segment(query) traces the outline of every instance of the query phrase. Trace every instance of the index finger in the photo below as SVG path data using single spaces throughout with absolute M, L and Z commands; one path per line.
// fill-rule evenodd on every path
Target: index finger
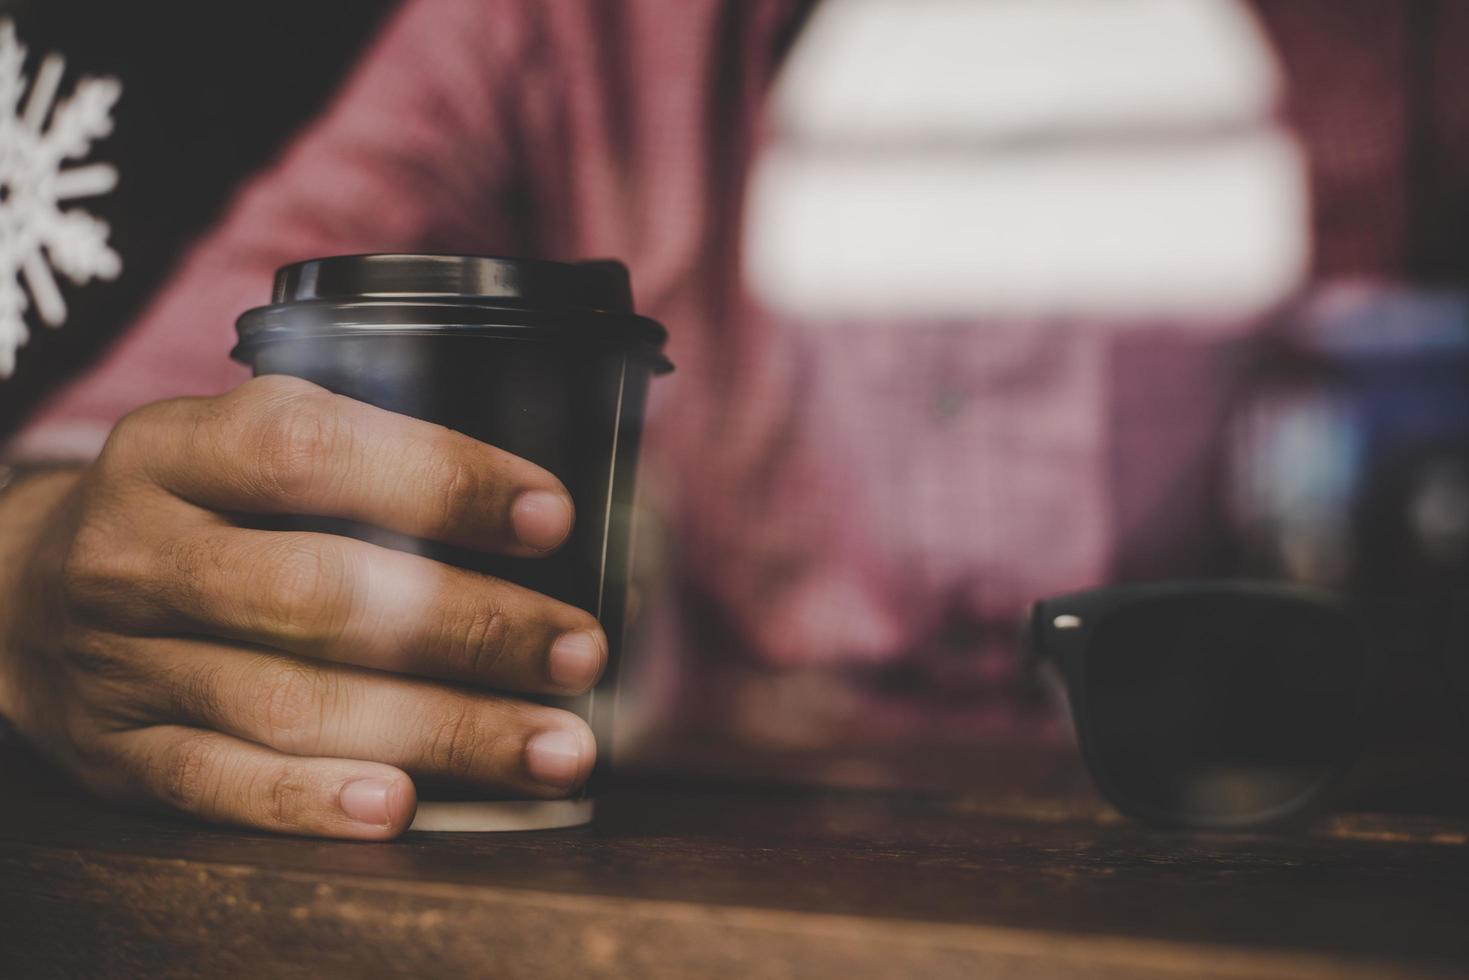
M 153 455 L 148 468 L 155 481 L 177 495 L 209 509 L 269 515 L 290 514 L 340 518 L 473 549 L 525 556 L 548 552 L 561 544 L 570 532 L 574 513 L 570 496 L 556 476 L 530 462 L 445 427 L 370 406 L 295 378 L 265 375 L 213 400 L 186 425 L 163 426 L 168 451 Z

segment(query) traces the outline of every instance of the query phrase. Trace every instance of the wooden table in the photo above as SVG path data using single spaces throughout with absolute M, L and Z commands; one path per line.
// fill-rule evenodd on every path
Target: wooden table
M 1462 976 L 1469 972 L 1469 819 L 1337 814 L 1300 831 L 1275 835 L 1162 834 L 1130 825 L 1087 796 L 975 791 L 943 793 L 785 788 L 638 776 L 603 801 L 596 825 L 575 831 L 503 835 L 412 835 L 396 843 L 364 844 L 280 838 L 106 810 L 74 794 L 16 752 L 12 743 L 0 758 L 0 976 L 174 976 L 843 977 L 1021 977 Z

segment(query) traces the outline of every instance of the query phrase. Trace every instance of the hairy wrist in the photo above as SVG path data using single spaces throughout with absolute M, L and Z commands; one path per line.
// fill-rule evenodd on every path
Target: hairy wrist
M 50 467 L 44 470 L 17 472 L 0 494 L 0 717 L 14 719 L 19 709 L 19 696 L 12 625 L 21 605 L 25 571 L 29 556 L 44 532 L 48 518 L 74 486 L 82 471 L 82 466 L 70 467 Z

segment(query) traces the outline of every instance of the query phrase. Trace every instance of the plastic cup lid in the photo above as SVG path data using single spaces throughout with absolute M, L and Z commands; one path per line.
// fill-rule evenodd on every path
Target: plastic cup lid
M 248 310 L 236 321 L 240 342 L 231 355 L 247 363 L 257 345 L 283 339 L 356 335 L 366 331 L 394 334 L 449 332 L 553 340 L 624 348 L 650 356 L 659 370 L 672 369 L 660 353 L 668 335 L 661 325 L 634 312 L 628 269 L 618 261 L 568 263 L 497 257 L 424 254 L 367 254 L 313 259 L 284 266 L 276 272 L 271 305 Z

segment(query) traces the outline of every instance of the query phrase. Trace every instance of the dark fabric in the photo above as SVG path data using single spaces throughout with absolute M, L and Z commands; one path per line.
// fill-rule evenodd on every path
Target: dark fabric
M 163 0 L 135 3 L 95 0 L 0 0 L 0 18 L 12 19 L 27 50 L 27 75 L 47 52 L 60 52 L 68 61 L 63 96 L 81 75 L 114 75 L 123 80 L 123 95 L 115 110 L 114 134 L 96 145 L 90 159 L 112 162 L 122 174 L 118 188 L 109 194 L 78 203 L 110 224 L 112 245 L 124 258 L 123 274 L 114 282 L 94 282 L 79 290 L 61 285 L 70 311 L 65 329 L 49 330 L 34 324 L 16 376 L 0 382 L 0 440 L 14 431 L 41 397 L 94 361 L 108 341 L 133 321 L 143 303 L 160 285 L 187 243 L 212 225 L 237 184 L 272 158 L 302 124 L 314 116 L 394 0 L 263 0 L 242 4 Z

